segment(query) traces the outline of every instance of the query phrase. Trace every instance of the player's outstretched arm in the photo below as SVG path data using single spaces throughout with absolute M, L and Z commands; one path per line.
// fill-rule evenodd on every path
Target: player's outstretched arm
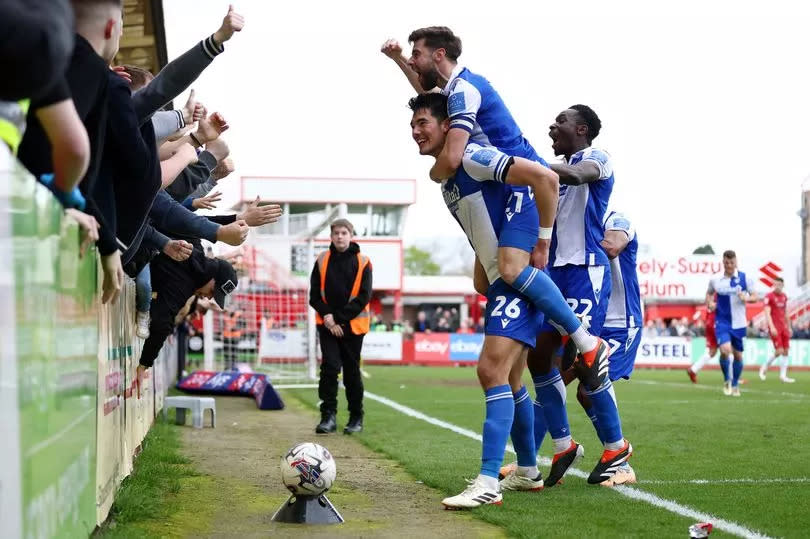
M 392 60 L 401 70 L 414 90 L 420 94 L 427 93 L 427 90 L 422 87 L 417 74 L 407 63 L 407 58 L 403 55 L 401 46 L 396 39 L 389 39 L 382 44 L 381 52 Z
M 629 236 L 625 231 L 619 230 L 606 230 L 601 244 L 610 259 L 613 259 L 619 256 L 629 243 Z
M 600 179 L 601 173 L 598 165 L 592 161 L 586 160 L 573 165 L 565 163 L 554 163 L 550 165 L 551 169 L 559 175 L 559 183 L 566 185 L 581 185 L 594 182 Z
M 430 178 L 435 181 L 441 181 L 452 177 L 461 164 L 467 144 L 469 140 L 470 133 L 464 129 L 458 128 L 451 128 L 448 132 L 443 149 L 436 160 L 430 171 Z

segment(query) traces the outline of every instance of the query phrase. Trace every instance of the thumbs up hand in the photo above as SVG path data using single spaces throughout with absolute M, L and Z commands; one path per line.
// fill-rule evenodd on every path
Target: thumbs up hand
M 214 33 L 213 37 L 217 44 L 221 45 L 232 37 L 234 33 L 242 30 L 245 22 L 243 17 L 234 11 L 233 5 L 229 5 L 229 11 L 223 19 L 222 24 L 218 30 Z

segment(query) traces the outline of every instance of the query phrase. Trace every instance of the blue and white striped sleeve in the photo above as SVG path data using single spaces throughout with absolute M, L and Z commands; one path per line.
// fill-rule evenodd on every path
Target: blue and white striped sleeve
M 476 121 L 476 117 L 482 101 L 480 93 L 476 87 L 466 80 L 462 79 L 456 79 L 448 96 L 448 113 L 451 128 L 460 128 L 472 134 Z
M 594 163 L 598 166 L 600 173 L 599 179 L 606 179 L 613 175 L 612 162 L 609 154 L 602 150 L 594 148 L 588 148 L 583 155 L 583 161 L 589 161 Z
M 473 179 L 477 181 L 494 181 L 505 183 L 507 174 L 510 166 L 514 162 L 513 158 L 501 152 L 493 147 L 469 143 L 462 159 L 462 166 L 465 172 Z
M 607 220 L 604 227 L 604 231 L 615 230 L 619 230 L 625 232 L 631 241 L 635 235 L 635 230 L 631 222 L 622 214 L 614 211 Z

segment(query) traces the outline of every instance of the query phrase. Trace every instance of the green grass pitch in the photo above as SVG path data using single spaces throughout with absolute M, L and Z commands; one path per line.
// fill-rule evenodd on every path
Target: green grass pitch
M 810 471 L 808 445 L 810 441 L 810 373 L 792 373 L 798 383 L 782 385 L 773 371 L 766 383 L 759 380 L 755 372 L 745 372 L 742 398 L 723 396 L 719 371 L 703 371 L 699 385 L 691 384 L 683 371 L 637 370 L 632 380 L 615 384 L 625 434 L 636 450 L 631 460 L 639 478 L 638 489 L 768 536 L 803 537 L 810 528 L 810 514 L 806 504 L 810 496 Z M 510 536 L 601 537 L 629 536 L 684 537 L 695 520 L 622 495 L 607 488 L 587 485 L 584 479 L 568 476 L 562 485 L 535 493 L 505 493 L 503 505 L 483 507 L 473 511 L 477 517 L 503 527 Z M 365 445 L 400 462 L 413 476 L 447 495 L 458 494 L 478 472 L 481 443 L 406 414 L 366 397 L 366 431 L 358 437 Z M 443 421 L 480 433 L 484 414 L 482 394 L 473 368 L 367 366 L 366 390 Z M 592 427 L 575 398 L 573 384 L 568 389 L 569 417 L 574 438 L 585 446 L 586 456 L 577 467 L 589 473 L 602 451 Z M 300 389 L 287 391 L 313 407 L 318 404 L 315 390 Z M 551 457 L 551 443 L 547 436 L 540 456 Z M 341 428 L 348 416 L 342 401 L 339 421 Z M 730 536 L 717 529 L 711 537 Z M 320 437 L 318 442 L 328 446 L 328 437 Z M 540 466 L 545 477 L 549 466 Z M 437 496 L 436 511 L 442 510 Z

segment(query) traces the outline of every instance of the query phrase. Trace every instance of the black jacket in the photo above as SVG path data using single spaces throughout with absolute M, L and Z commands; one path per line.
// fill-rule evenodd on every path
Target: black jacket
M 145 223 L 154 199 L 161 186 L 161 169 L 153 127 L 150 121 L 141 126 L 135 112 L 128 83 L 108 69 L 109 93 L 106 141 L 96 192 L 97 199 L 110 201 L 104 206 L 112 206 L 111 212 L 115 219 L 115 233 L 125 251 L 122 261 L 126 262 L 137 248 L 141 236 L 140 232 Z
M 103 255 L 109 255 L 117 249 L 115 237 L 115 211 L 109 200 L 97 201 L 95 197 L 95 190 L 106 139 L 110 68 L 83 37 L 76 35 L 74 48 L 69 67 L 65 75 L 79 117 L 85 126 L 90 144 L 90 161 L 88 169 L 79 187 L 87 202 L 86 211 L 98 220 L 100 228 L 99 252 Z M 18 152 L 19 159 L 38 179 L 40 175 L 53 172 L 50 143 L 32 107 L 27 118 L 27 127 Z
M 183 262 L 177 262 L 162 254 L 153 259 L 150 266 L 153 294 L 150 310 L 150 335 L 145 341 L 139 363 L 151 368 L 166 338 L 173 332 L 175 317 L 195 291 L 215 276 L 217 266 L 213 259 L 208 259 L 197 241 L 190 258 Z
M 198 156 L 198 163 L 187 166 L 178 176 L 165 190 L 177 201 L 182 203 L 198 186 L 208 181 L 213 170 L 217 165 L 217 161 L 213 154 L 207 151 L 201 151 Z
M 62 82 L 73 49 L 74 37 L 74 20 L 70 3 L 66 0 L 3 0 L 0 4 L 0 70 L 4 75 L 0 78 L 0 99 L 13 101 L 32 97 L 32 108 L 36 108 L 38 101 L 56 84 Z M 61 100 L 71 97 L 67 94 Z
M 332 314 L 336 323 L 344 326 L 361 312 L 370 301 L 372 292 L 372 266 L 370 261 L 363 273 L 360 289 L 357 297 L 350 302 L 349 298 L 358 270 L 358 262 L 357 255 L 360 251 L 358 244 L 351 242 L 349 248 L 341 254 L 335 249 L 334 244 L 329 245 L 331 253 L 326 273 L 325 289 L 326 303 L 322 299 L 320 293 L 320 271 L 316 260 L 311 276 L 310 304 L 322 317 L 328 314 Z

